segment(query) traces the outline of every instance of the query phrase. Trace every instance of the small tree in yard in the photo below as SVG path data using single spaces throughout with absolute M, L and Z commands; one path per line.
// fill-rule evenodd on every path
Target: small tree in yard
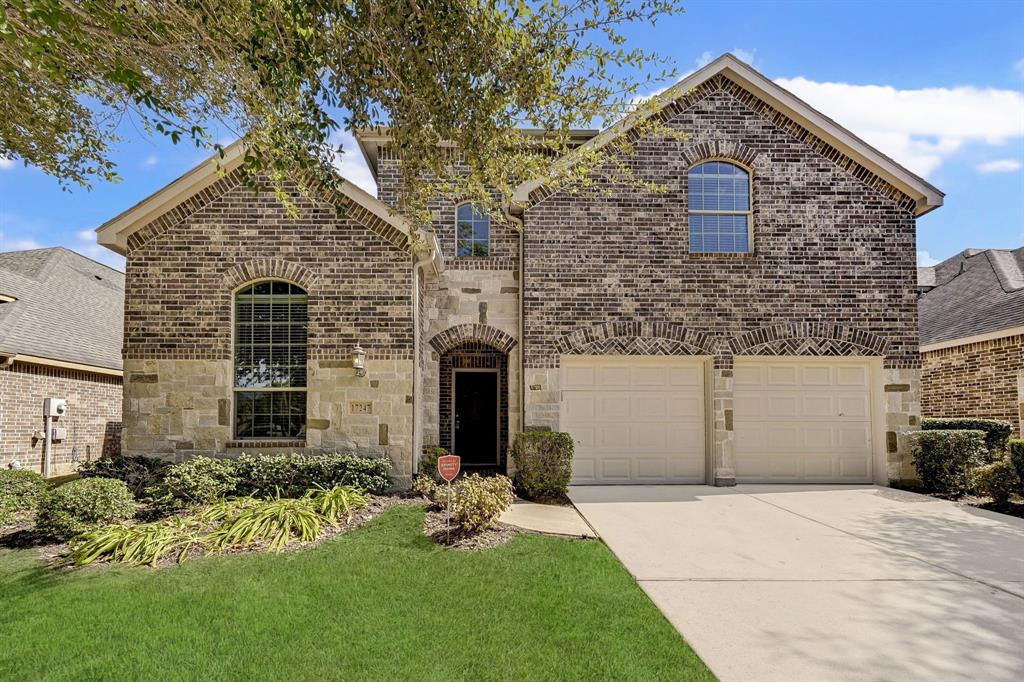
M 0 10 L 0 157 L 22 160 L 60 179 L 66 186 L 119 178 L 109 154 L 121 128 L 133 123 L 149 132 L 223 152 L 210 130 L 224 125 L 245 136 L 246 153 L 240 173 L 249 184 L 273 190 L 287 206 L 293 187 L 304 194 L 340 185 L 332 166 L 340 147 L 331 143 L 338 128 L 371 128 L 385 124 L 403 161 L 405 213 L 427 221 L 426 196 L 460 196 L 494 208 L 495 198 L 488 187 L 507 200 L 517 183 L 547 174 L 552 159 L 570 150 L 570 129 L 615 120 L 636 107 L 638 95 L 673 73 L 656 54 L 624 47 L 623 27 L 634 22 L 653 22 L 680 9 L 668 0 L 487 1 L 473 0 L 220 0 L 216 3 L 181 0 L 8 0 Z M 582 154 L 551 182 L 574 182 L 599 172 L 642 185 L 618 151 L 629 151 L 629 139 L 605 152 Z M 551 131 L 540 141 L 521 132 L 524 125 Z M 443 143 L 454 143 L 464 165 L 456 167 Z M 641 126 L 658 124 L 640 112 Z

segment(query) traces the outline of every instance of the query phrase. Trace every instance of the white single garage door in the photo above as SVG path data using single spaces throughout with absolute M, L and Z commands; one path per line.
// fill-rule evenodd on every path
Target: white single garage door
M 563 356 L 561 360 L 561 428 L 571 434 L 576 442 L 573 466 L 573 484 L 705 483 L 705 414 L 704 365 L 702 361 L 686 358 L 618 356 L 599 357 Z
M 867 483 L 871 481 L 872 443 L 871 391 L 871 365 L 867 362 L 842 362 L 822 360 L 795 361 L 737 358 L 734 373 L 734 450 L 737 482 Z

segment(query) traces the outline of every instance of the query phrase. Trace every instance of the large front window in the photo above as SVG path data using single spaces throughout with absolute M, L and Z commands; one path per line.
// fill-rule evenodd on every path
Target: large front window
M 751 203 L 749 174 L 737 165 L 721 161 L 709 161 L 693 167 L 688 174 L 688 195 L 690 252 L 729 253 L 743 253 L 751 251 Z
M 235 397 L 235 437 L 241 439 L 304 438 L 306 426 L 307 342 L 308 321 L 306 292 L 292 283 L 266 280 L 244 288 L 235 295 L 234 387 Z

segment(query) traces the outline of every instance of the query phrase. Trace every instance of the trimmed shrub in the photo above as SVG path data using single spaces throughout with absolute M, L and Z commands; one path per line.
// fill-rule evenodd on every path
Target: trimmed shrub
M 478 532 L 493 527 L 502 513 L 512 506 L 514 498 L 513 487 L 510 479 L 502 475 L 483 477 L 478 474 L 471 474 L 452 484 L 450 492 L 447 486 L 438 486 L 435 491 L 435 501 L 443 507 L 450 507 L 452 521 L 465 532 Z
M 37 472 L 28 470 L 2 469 L 0 473 L 0 514 L 5 510 L 9 512 L 27 511 L 35 508 L 46 490 L 46 484 L 44 478 Z
M 100 477 L 116 479 L 123 481 L 137 498 L 142 497 L 146 489 L 160 483 L 163 479 L 165 470 L 170 465 L 167 461 L 151 457 L 141 456 L 118 456 L 106 457 L 81 464 L 78 471 L 80 476 L 87 478 L 92 477 Z
M 85 478 L 71 481 L 48 492 L 40 502 L 37 518 L 37 530 L 44 536 L 65 540 L 89 531 L 100 524 L 107 524 L 131 518 L 136 513 L 136 503 L 131 493 L 122 481 L 106 478 Z
M 338 486 L 352 486 L 372 492 L 383 492 L 391 485 L 388 476 L 392 462 L 386 458 L 357 457 L 352 455 L 338 454 L 310 456 L 299 454 L 269 455 L 252 455 L 242 454 L 234 463 L 234 473 L 237 478 L 236 492 L 243 495 L 254 495 L 262 497 L 282 497 L 297 498 L 316 488 L 332 488 Z
M 516 468 L 515 481 L 516 488 L 523 497 L 530 499 L 546 495 L 555 495 L 567 493 L 572 474 L 572 462 L 574 451 L 573 439 L 570 434 L 559 432 L 537 432 L 517 433 L 510 453 Z
M 1008 453 L 1008 457 L 1022 483 L 1022 488 L 1021 493 L 1024 494 L 1024 439 L 1010 439 L 1007 445 Z
M 439 457 L 451 454 L 445 448 L 439 447 L 429 447 L 420 459 L 418 472 L 420 477 L 427 477 L 436 481 L 440 481 L 437 471 L 437 464 Z
M 985 432 L 978 430 L 929 430 L 913 433 L 913 462 L 926 490 L 960 496 L 968 490 L 968 471 L 987 462 L 987 451 L 984 444 Z
M 985 432 L 985 445 L 990 455 L 994 457 L 997 452 L 1006 452 L 1007 442 L 1012 433 L 1012 425 L 1006 421 L 993 419 L 959 418 L 926 418 L 921 420 L 921 429 L 926 430 L 979 430 Z
M 970 474 L 970 481 L 972 490 L 981 495 L 991 497 L 996 504 L 1005 504 L 1013 494 L 1020 492 L 1021 486 L 1021 480 L 1008 457 L 1003 457 L 990 464 L 973 469 Z
M 146 492 L 157 505 L 167 508 L 175 508 L 195 504 L 205 504 L 210 503 L 234 491 L 238 481 L 233 460 L 196 456 L 181 463 L 169 465 L 164 471 L 164 479 L 159 484 L 147 488 Z

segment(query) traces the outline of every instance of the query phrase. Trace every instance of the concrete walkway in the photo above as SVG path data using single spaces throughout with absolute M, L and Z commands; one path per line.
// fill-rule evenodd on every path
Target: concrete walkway
M 576 537 L 596 538 L 595 533 L 574 508 L 570 506 L 542 505 L 516 498 L 512 507 L 499 518 L 501 522 L 527 530 L 549 534 Z
M 569 493 L 574 504 L 720 680 L 987 680 L 1024 680 L 1024 521 L 915 494 L 872 486 L 744 486 L 731 488 L 683 486 L 574 487 Z

